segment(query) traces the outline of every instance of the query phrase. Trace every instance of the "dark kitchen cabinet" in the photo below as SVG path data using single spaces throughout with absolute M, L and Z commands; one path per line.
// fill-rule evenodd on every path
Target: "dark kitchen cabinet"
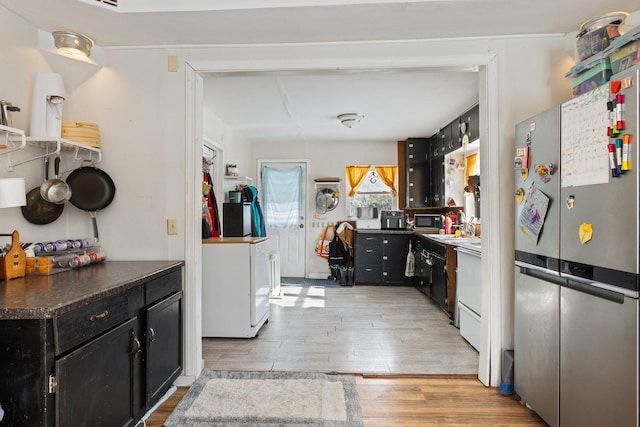
M 480 137 L 479 132 L 480 128 L 479 119 L 479 104 L 474 106 L 460 116 L 461 134 L 461 138 L 466 134 L 469 142 L 472 142 Z
M 447 312 L 452 319 L 454 315 L 456 293 L 456 283 L 457 253 L 454 246 L 440 243 L 428 237 L 413 235 L 413 242 L 415 262 L 414 279 L 414 286 L 419 290 L 430 297 Z
M 424 207 L 428 206 L 429 194 L 428 190 L 429 186 L 429 164 L 427 159 L 429 147 L 429 138 L 410 138 L 405 142 L 406 146 L 406 199 L 405 206 L 411 208 Z
M 47 288 L 37 286 L 38 278 L 15 279 L 10 285 L 25 287 L 25 293 L 35 290 L 42 305 L 26 314 L 22 306 L 14 315 L 8 307 L 0 319 L 0 335 L 8 341 L 0 349 L 0 403 L 6 412 L 1 426 L 61 426 L 80 425 L 103 426 L 132 426 L 156 403 L 182 371 L 182 269 L 180 263 L 150 262 L 106 262 L 110 266 L 98 265 L 50 276 Z M 155 265 L 164 265 L 161 270 L 154 270 Z M 133 274 L 128 283 L 126 273 Z M 52 302 L 46 307 L 44 300 Z
M 412 285 L 412 279 L 404 275 L 410 237 L 410 233 L 400 233 L 356 231 L 354 247 L 354 261 L 355 269 L 354 276 L 355 284 L 384 285 Z
M 432 272 L 431 291 L 431 298 L 446 311 L 448 308 L 447 285 L 446 254 L 446 247 L 435 242 L 432 242 L 431 251 Z
M 444 157 L 445 131 L 441 130 L 432 140 L 432 143 L 430 147 L 430 193 L 431 195 L 430 206 L 435 207 L 444 206 L 444 192 L 445 188 L 444 181 Z
M 431 295 L 431 262 L 429 258 L 430 241 L 426 237 L 414 234 L 412 237 L 412 243 L 415 263 L 414 274 L 414 286 L 421 292 L 429 296 Z
M 137 316 L 124 323 L 57 360 L 55 369 L 57 382 L 56 403 L 56 426 L 83 425 L 81 426 L 129 426 L 134 424 L 136 412 L 134 406 L 134 385 L 139 368 L 141 347 L 137 339 Z
M 449 134 L 449 137 L 446 145 L 445 146 L 445 154 L 448 154 L 462 147 L 462 138 L 460 132 L 460 119 L 456 119 L 447 126 Z
M 146 401 L 147 405 L 157 401 L 179 375 L 182 368 L 182 330 L 181 326 L 182 312 L 182 291 L 158 302 L 146 310 L 146 319 L 147 323 L 146 334 Z

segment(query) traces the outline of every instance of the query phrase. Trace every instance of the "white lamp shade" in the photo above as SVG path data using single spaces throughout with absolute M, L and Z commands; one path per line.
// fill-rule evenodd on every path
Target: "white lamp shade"
M 26 206 L 26 195 L 25 180 L 22 178 L 8 178 L 0 179 L 0 208 L 4 208 L 22 206 Z

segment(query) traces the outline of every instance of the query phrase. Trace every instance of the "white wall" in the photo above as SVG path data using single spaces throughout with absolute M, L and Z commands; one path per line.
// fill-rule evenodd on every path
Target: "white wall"
M 484 63 L 493 56 L 498 65 L 497 89 L 499 112 L 489 120 L 497 125 L 498 132 L 483 138 L 483 144 L 496 144 L 498 156 L 489 162 L 483 155 L 483 176 L 488 169 L 494 171 L 493 188 L 483 187 L 484 194 L 493 193 L 493 203 L 483 207 L 483 219 L 488 214 L 498 219 L 499 231 L 483 225 L 483 235 L 496 236 L 486 250 L 500 259 L 496 273 L 484 271 L 482 276 L 491 279 L 489 295 L 496 332 L 492 338 L 495 360 L 499 348 L 508 348 L 511 343 L 512 268 L 513 178 L 514 127 L 516 123 L 570 97 L 569 84 L 563 77 L 571 65 L 563 54 L 564 40 L 560 36 L 481 40 L 450 40 L 419 42 L 371 43 L 289 46 L 224 46 L 195 49 L 162 48 L 105 50 L 106 65 L 71 94 L 64 105 L 64 116 L 73 120 L 94 121 L 100 125 L 105 158 L 100 166 L 111 175 L 117 187 L 115 202 L 97 215 L 102 245 L 110 259 L 183 259 L 185 231 L 181 226 L 178 236 L 166 236 L 166 217 L 176 217 L 181 225 L 185 223 L 185 206 L 191 202 L 185 190 L 185 174 L 190 165 L 185 164 L 185 61 L 202 71 L 222 64 L 229 69 L 277 69 L 292 61 L 305 61 L 308 67 L 342 64 L 345 68 L 394 63 L 406 67 L 415 62 L 434 66 Z M 15 125 L 28 126 L 31 84 L 35 71 L 48 71 L 48 66 L 36 48 L 36 31 L 0 7 L 0 49 L 2 90 L 1 96 L 22 107 Z M 321 144 L 281 147 L 270 152 L 268 147 L 245 147 L 231 143 L 225 150 L 226 159 L 247 168 L 247 175 L 255 175 L 256 158 L 288 156 L 312 160 L 310 177 L 341 174 L 346 163 L 356 162 L 356 154 L 349 149 Z M 18 229 L 25 240 L 71 237 L 91 234 L 89 216 L 68 205 L 61 219 L 47 226 L 33 226 L 23 219 L 18 209 L 5 209 L 0 212 L 0 219 L 6 232 Z M 4 166 L 6 157 L 0 155 L 0 176 L 27 176 L 29 188 L 41 180 L 39 161 L 28 163 L 10 174 Z M 387 146 L 364 150 L 371 158 L 359 157 L 358 163 L 391 163 L 395 155 L 395 141 Z M 180 68 L 175 74 L 167 71 L 168 55 L 179 56 Z M 212 137 L 225 134 L 219 123 L 206 132 Z M 344 152 L 344 162 L 336 163 L 334 157 Z M 310 270 L 319 267 L 311 253 Z M 186 283 L 188 292 L 200 283 Z M 196 349 L 187 349 L 187 357 L 193 357 Z M 481 102 L 486 95 L 481 87 Z
M 257 159 L 308 159 L 309 163 L 307 189 L 307 275 L 313 277 L 313 275 L 330 275 L 327 261 L 315 254 L 314 250 L 323 231 L 322 223 L 334 223 L 348 219 L 346 215 L 346 208 L 347 184 L 345 180 L 345 166 L 354 164 L 363 165 L 382 165 L 397 164 L 397 147 L 395 142 L 373 144 L 360 142 L 325 142 L 320 141 L 283 144 L 253 144 L 252 149 L 253 165 L 257 164 Z M 327 212 L 325 219 L 314 219 L 316 190 L 314 186 L 314 179 L 320 177 L 338 177 L 342 179 L 339 205 L 335 210 Z

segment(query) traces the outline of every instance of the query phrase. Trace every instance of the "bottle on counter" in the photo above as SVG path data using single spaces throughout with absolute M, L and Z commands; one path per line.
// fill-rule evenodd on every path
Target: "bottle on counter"
M 444 224 L 445 234 L 450 235 L 448 234 L 452 234 L 452 222 L 453 222 L 450 216 L 446 214 Z

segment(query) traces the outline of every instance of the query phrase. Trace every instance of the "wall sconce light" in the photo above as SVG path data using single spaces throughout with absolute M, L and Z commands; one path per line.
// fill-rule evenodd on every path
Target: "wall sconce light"
M 21 176 L 20 178 L 8 178 L 0 179 L 0 208 L 5 208 L 22 206 L 26 206 L 26 201 L 25 180 Z
M 73 55 L 83 54 L 86 58 L 90 56 L 90 51 L 94 44 L 92 39 L 84 35 L 77 33 L 66 31 L 54 31 L 52 34 L 56 48 L 66 51 Z
M 344 113 L 337 116 L 337 117 L 340 121 L 345 127 L 351 128 L 360 122 L 364 117 L 364 115 L 357 113 Z

